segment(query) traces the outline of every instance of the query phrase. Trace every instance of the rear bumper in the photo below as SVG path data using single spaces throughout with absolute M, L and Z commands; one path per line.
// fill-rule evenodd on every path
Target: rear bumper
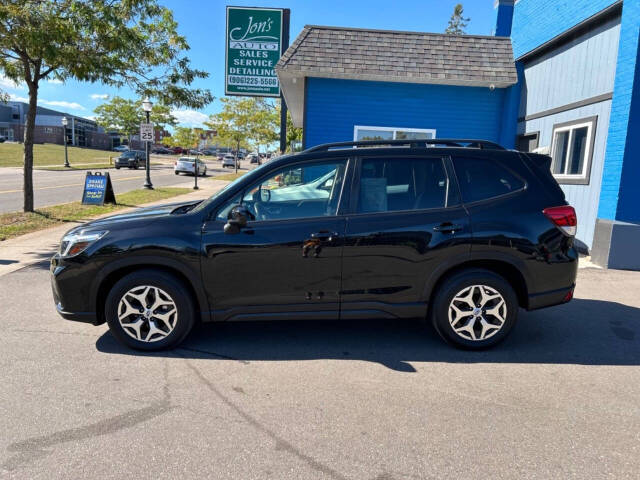
M 528 297 L 528 303 L 527 310 L 534 310 L 557 305 L 569 302 L 573 297 L 575 283 L 570 286 L 565 288 L 534 294 L 530 294 Z

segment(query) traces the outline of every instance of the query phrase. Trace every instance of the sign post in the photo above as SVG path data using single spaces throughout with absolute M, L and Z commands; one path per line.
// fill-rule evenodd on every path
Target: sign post
M 146 123 L 140 123 L 140 140 L 145 142 L 145 181 L 143 185 L 144 188 L 152 190 L 153 188 L 150 177 L 150 165 L 149 144 L 155 140 L 154 133 L 153 124 L 150 123 L 150 113 L 152 106 L 151 102 L 147 99 L 143 103 L 143 107 L 145 111 L 146 119 Z
M 244 7 L 227 6 L 226 50 L 225 55 L 225 95 L 280 97 L 281 105 L 280 148 L 283 152 L 286 148 L 286 117 L 287 109 L 275 70 L 276 64 L 289 45 L 290 10 L 278 8 Z

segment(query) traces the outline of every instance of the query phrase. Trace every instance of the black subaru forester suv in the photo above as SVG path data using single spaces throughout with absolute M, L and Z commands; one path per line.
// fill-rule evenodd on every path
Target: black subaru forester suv
M 549 156 L 511 151 L 484 140 L 433 140 L 346 142 L 319 146 L 263 164 L 202 202 L 148 208 L 87 223 L 66 233 L 50 265 L 56 310 L 65 318 L 99 324 L 107 322 L 115 338 L 134 349 L 153 350 L 176 346 L 188 335 L 195 322 L 288 319 L 427 319 L 447 343 L 475 350 L 493 345 L 505 338 L 516 322 L 519 308 L 531 310 L 567 302 L 573 297 L 579 255 L 573 245 L 577 218 L 551 174 Z

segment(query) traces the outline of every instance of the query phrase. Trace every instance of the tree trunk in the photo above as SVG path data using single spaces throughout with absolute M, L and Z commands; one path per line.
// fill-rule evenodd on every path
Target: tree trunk
M 23 208 L 24 212 L 34 212 L 33 173 L 33 143 L 37 105 L 38 87 L 38 83 L 32 82 L 28 84 L 29 88 L 29 106 L 26 117 L 24 136 L 24 186 L 23 184 L 24 199 Z

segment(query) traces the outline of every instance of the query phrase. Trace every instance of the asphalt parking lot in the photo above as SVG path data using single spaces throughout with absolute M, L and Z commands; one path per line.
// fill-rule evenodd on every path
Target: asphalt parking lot
M 640 456 L 640 273 L 581 268 L 575 300 L 564 306 L 522 314 L 511 338 L 494 350 L 477 353 L 457 351 L 445 346 L 434 334 L 408 322 L 306 322 L 240 323 L 202 326 L 176 351 L 144 355 L 121 348 L 103 326 L 97 327 L 64 321 L 56 315 L 49 290 L 47 266 L 45 262 L 0 277 L 0 433 L 0 478 L 64 478 L 367 479 L 388 480 L 434 478 L 638 478 Z

